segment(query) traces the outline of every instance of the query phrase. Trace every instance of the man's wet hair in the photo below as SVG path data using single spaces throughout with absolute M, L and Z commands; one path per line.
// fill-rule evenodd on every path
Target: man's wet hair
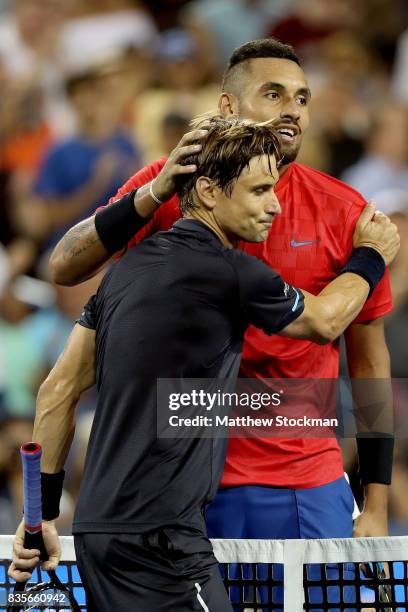
M 285 44 L 274 38 L 267 38 L 250 41 L 235 49 L 230 58 L 226 69 L 224 73 L 222 84 L 222 91 L 239 94 L 239 82 L 244 72 L 250 68 L 250 60 L 261 58 L 269 58 L 284 59 L 292 61 L 300 66 L 300 61 L 294 49 L 291 45 Z
M 194 173 L 178 175 L 176 182 L 177 192 L 180 198 L 180 206 L 182 214 L 198 208 L 195 191 L 196 180 L 201 176 L 207 177 L 216 183 L 228 197 L 230 197 L 236 181 L 242 172 L 249 164 L 252 158 L 265 155 L 274 156 L 278 165 L 281 158 L 279 139 L 276 131 L 271 121 L 261 123 L 235 118 L 223 118 L 219 116 L 215 116 L 194 122 L 195 129 L 208 129 L 208 134 L 202 142 L 202 149 L 196 154 L 190 156 L 183 161 L 185 165 L 195 164 L 198 168 Z

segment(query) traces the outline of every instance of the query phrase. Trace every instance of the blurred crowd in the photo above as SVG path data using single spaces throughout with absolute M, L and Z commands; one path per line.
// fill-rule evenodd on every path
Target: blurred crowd
M 21 508 L 21 476 L 16 448 L 30 437 L 37 390 L 58 357 L 83 305 L 101 281 L 99 277 L 73 288 L 57 287 L 50 282 L 47 262 L 51 250 L 68 228 L 101 206 L 129 176 L 146 163 L 169 153 L 186 131 L 192 116 L 216 108 L 222 71 L 233 49 L 251 39 L 273 36 L 294 45 L 302 61 L 312 92 L 311 123 L 298 160 L 346 181 L 393 218 L 400 231 L 402 248 L 390 271 L 395 307 L 385 324 L 392 360 L 392 376 L 408 379 L 408 5 L 406 0 L 89 0 L 0 0 L 0 514 L 0 533 L 13 533 Z M 77 434 L 70 454 L 61 521 L 62 531 L 69 532 L 96 395 L 91 392 L 79 404 Z M 408 533 L 408 441 L 398 441 L 390 506 L 392 533 Z M 400 409 L 408 408 L 403 391 Z

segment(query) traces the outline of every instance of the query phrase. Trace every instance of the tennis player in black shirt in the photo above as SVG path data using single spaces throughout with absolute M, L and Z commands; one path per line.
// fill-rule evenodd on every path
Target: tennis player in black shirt
M 74 334 L 96 334 L 95 372 L 99 395 L 73 527 L 78 564 L 88 596 L 88 612 L 128 611 L 221 612 L 232 611 L 205 529 L 203 510 L 217 492 L 225 456 L 225 445 L 219 439 L 197 438 L 162 439 L 157 437 L 157 378 L 237 378 L 245 329 L 252 323 L 268 334 L 278 333 L 325 343 L 340 335 L 356 316 L 398 250 L 399 239 L 395 228 L 382 213 L 373 217 L 374 207 L 369 204 L 358 222 L 354 238 L 355 250 L 342 272 L 316 297 L 286 284 L 279 275 L 257 259 L 235 249 L 238 241 L 262 242 L 281 208 L 273 190 L 278 178 L 279 145 L 272 126 L 215 118 L 207 124 L 208 135 L 195 160 L 197 173 L 180 177 L 179 191 L 183 216 L 170 231 L 160 232 L 126 253 L 107 273 L 96 296 L 87 305 Z M 56 368 L 76 370 L 76 392 L 55 407 L 44 396 L 38 404 L 34 437 L 44 448 L 44 516 L 52 525 L 45 523 L 46 544 L 57 563 L 58 553 L 53 526 L 58 477 L 71 442 L 74 398 L 93 381 L 94 361 L 86 358 L 88 347 L 73 336 Z M 10 574 L 22 580 L 38 560 L 34 550 L 30 559 L 18 555 L 22 544 L 18 542 Z M 109 247 L 109 208 L 97 214 L 96 227 Z M 80 351 L 72 354 L 73 342 Z M 51 438 L 48 431 L 58 425 Z

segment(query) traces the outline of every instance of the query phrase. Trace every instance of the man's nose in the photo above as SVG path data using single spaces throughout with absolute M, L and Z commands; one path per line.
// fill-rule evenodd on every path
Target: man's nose
M 267 214 L 281 214 L 281 205 L 275 193 L 268 203 L 266 208 L 265 211 Z
M 297 121 L 300 117 L 300 110 L 298 105 L 295 100 L 290 100 L 285 102 L 280 115 L 281 119 L 290 118 L 288 119 L 293 119 Z

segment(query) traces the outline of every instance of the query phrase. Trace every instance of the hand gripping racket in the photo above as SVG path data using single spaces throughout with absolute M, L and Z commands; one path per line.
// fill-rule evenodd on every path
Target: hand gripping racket
M 25 529 L 24 546 L 29 549 L 37 549 L 41 552 L 40 557 L 41 561 L 49 560 L 42 536 L 42 514 L 40 462 L 42 451 L 40 444 L 31 442 L 21 446 L 20 453 L 22 458 L 23 470 L 24 504 Z M 71 610 L 75 612 L 80 612 L 80 607 L 68 587 L 60 581 L 54 569 L 47 572 L 50 581 L 33 584 L 28 582 L 16 582 L 13 593 L 9 594 L 7 612 L 25 612 L 31 610 L 51 611 L 64 610 Z

